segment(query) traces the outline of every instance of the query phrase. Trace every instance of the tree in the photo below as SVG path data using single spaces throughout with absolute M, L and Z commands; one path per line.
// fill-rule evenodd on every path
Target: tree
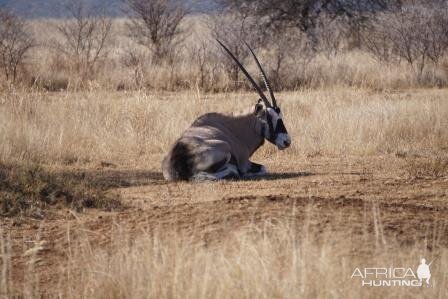
M 25 21 L 10 11 L 4 9 L 0 9 L 0 67 L 2 68 L 7 80 L 15 83 L 17 79 L 19 68 L 23 65 L 29 51 L 36 44 L 33 38 L 27 31 L 27 26 Z
M 283 89 L 294 88 L 301 84 L 301 76 L 303 78 L 308 66 L 314 59 L 316 54 L 311 47 L 310 43 L 305 34 L 296 28 L 286 28 L 279 34 L 273 34 L 268 40 L 267 44 L 270 51 L 269 59 L 267 60 L 267 64 L 269 71 L 269 79 L 274 89 L 278 90 Z
M 84 0 L 74 0 L 67 3 L 64 7 L 69 14 L 70 18 L 56 23 L 55 27 L 61 36 L 61 39 L 55 39 L 53 42 L 53 48 L 57 51 L 57 55 L 64 55 L 68 61 L 73 62 L 76 73 L 83 79 L 90 77 L 96 72 L 99 62 L 108 56 L 107 45 L 112 25 L 112 20 L 108 17 L 104 9 L 97 7 L 89 7 Z
M 315 33 L 320 16 L 324 14 L 329 18 L 345 17 L 354 20 L 362 20 L 361 15 L 385 10 L 401 4 L 401 0 L 392 0 L 388 1 L 384 0 L 264 0 L 260 1 L 256 0 L 220 0 L 225 5 L 238 10 L 250 8 L 248 10 L 258 17 L 264 20 L 266 26 L 275 28 L 282 27 L 289 27 L 293 26 L 306 33 L 313 45 L 317 45 L 317 39 Z
M 175 0 L 124 0 L 128 6 L 130 20 L 127 24 L 129 35 L 135 42 L 148 48 L 153 55 L 155 62 L 158 62 L 172 54 L 177 45 L 181 42 L 186 32 L 180 25 L 188 13 L 182 2 Z
M 378 60 L 383 61 L 390 61 L 392 58 L 404 60 L 414 69 L 418 79 L 420 79 L 426 65 L 430 62 L 437 65 L 439 61 L 448 51 L 448 15 L 445 10 L 437 6 L 431 7 L 426 7 L 418 5 L 406 6 L 397 11 L 380 14 L 376 18 L 372 19 L 363 35 L 365 48 Z
M 213 64 L 212 62 L 216 59 L 213 59 L 215 53 L 211 51 L 212 46 L 209 40 L 198 35 L 195 38 L 195 42 L 188 48 L 189 52 L 189 61 L 192 61 L 191 65 L 192 73 L 195 73 L 196 80 L 195 85 L 199 88 L 203 90 L 207 90 L 214 85 L 211 81 L 212 81 L 213 77 Z
M 249 11 L 243 9 L 236 11 L 226 9 L 219 13 L 210 16 L 209 22 L 212 38 L 221 40 L 226 45 L 239 61 L 243 63 L 250 53 L 245 43 L 249 44 L 254 49 L 258 48 L 259 45 L 263 44 L 263 39 L 264 35 L 258 29 L 258 25 L 255 18 L 250 15 Z M 240 85 L 239 79 L 240 69 L 224 52 L 220 52 L 220 61 L 224 67 L 224 70 L 227 75 L 234 84 L 234 88 L 237 89 Z

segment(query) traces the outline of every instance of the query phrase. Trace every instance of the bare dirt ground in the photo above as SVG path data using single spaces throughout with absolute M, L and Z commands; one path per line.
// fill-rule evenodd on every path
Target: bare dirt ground
M 279 164 L 273 160 L 266 162 L 271 174 L 256 181 L 233 181 L 206 183 L 166 183 L 156 166 L 149 169 L 130 167 L 105 167 L 58 170 L 85 176 L 94 182 L 108 187 L 110 191 L 119 193 L 125 206 L 122 210 L 110 212 L 91 210 L 78 213 L 64 209 L 50 210 L 44 220 L 0 218 L 2 227 L 10 233 L 13 249 L 12 266 L 14 279 L 19 284 L 23 278 L 31 248 L 39 246 L 37 267 L 33 270 L 39 274 L 41 289 L 46 289 L 58 282 L 72 243 L 78 238 L 87 238 L 93 250 L 107 247 L 117 229 L 126 230 L 137 237 L 141 232 L 162 231 L 177 234 L 208 246 L 226 241 L 229 234 L 249 224 L 290 220 L 299 227 L 307 226 L 307 230 L 318 243 L 323 234 L 334 233 L 347 236 L 340 241 L 349 243 L 349 251 L 342 254 L 348 256 L 367 257 L 372 254 L 369 243 L 376 242 L 387 246 L 404 248 L 424 244 L 428 251 L 448 247 L 448 178 L 410 178 L 403 174 L 403 159 L 391 156 L 332 158 L 315 157 Z M 367 234 L 374 238 L 362 238 Z

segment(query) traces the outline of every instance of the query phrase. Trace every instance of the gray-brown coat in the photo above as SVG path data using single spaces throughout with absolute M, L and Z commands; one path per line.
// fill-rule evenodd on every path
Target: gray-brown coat
M 264 166 L 250 161 L 249 159 L 256 150 L 263 144 L 265 139 L 276 145 L 280 150 L 289 147 L 291 141 L 283 122 L 282 115 L 262 68 L 253 51 L 249 48 L 260 70 L 272 100 L 272 105 L 259 87 L 236 58 L 222 43 L 218 41 L 221 45 L 237 64 L 258 92 L 261 98 L 254 107 L 239 115 L 226 115 L 218 113 L 209 113 L 199 117 L 181 136 L 173 145 L 162 163 L 162 171 L 165 179 L 172 180 L 208 179 L 237 178 L 265 174 L 266 170 Z

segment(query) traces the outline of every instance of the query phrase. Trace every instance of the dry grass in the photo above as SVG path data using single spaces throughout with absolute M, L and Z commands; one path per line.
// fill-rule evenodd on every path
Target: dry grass
M 429 158 L 410 158 L 406 159 L 406 163 L 404 168 L 408 177 L 412 179 L 427 178 L 437 178 L 442 177 L 448 174 L 448 157 L 444 156 L 436 156 Z
M 444 298 L 448 277 L 444 270 L 448 264 L 448 253 L 446 249 L 436 249 L 429 252 L 425 246 L 402 248 L 384 244 L 371 247 L 373 235 L 366 233 L 361 238 L 363 243 L 351 236 L 351 231 L 335 234 L 330 231 L 320 231 L 318 241 L 309 226 L 312 221 L 311 216 L 302 227 L 280 219 L 271 219 L 260 225 L 251 225 L 235 232 L 221 243 L 209 245 L 193 241 L 194 236 L 186 237 L 171 231 L 141 232 L 136 240 L 131 238 L 132 232 L 117 228 L 113 231 L 112 244 L 107 250 L 96 249 L 88 241 L 74 242 L 69 250 L 70 254 L 61 273 L 58 285 L 44 292 L 46 295 L 71 298 L 284 298 L 357 298 L 361 295 L 367 298 L 389 297 L 408 298 Z M 359 279 L 351 277 L 355 268 L 374 267 L 403 267 L 415 270 L 422 256 L 434 262 L 431 268 L 432 278 L 432 288 L 370 288 L 362 287 Z M 0 294 L 12 295 L 25 294 L 29 297 L 38 297 L 41 291 L 35 277 L 31 276 L 25 280 L 23 289 L 15 289 L 7 280 L 0 290 Z M 29 274 L 39 265 L 39 252 L 44 248 L 38 236 L 31 248 L 26 252 L 29 259 Z M 3 273 L 7 275 L 10 271 L 7 261 L 8 238 L 2 239 L 3 261 Z M 361 251 L 370 253 L 369 260 L 356 254 Z
M 23 216 L 29 216 L 39 219 L 44 219 L 47 212 L 50 206 L 67 206 L 78 211 L 84 208 L 95 208 L 110 209 L 120 207 L 118 200 L 108 195 L 99 188 L 94 187 L 85 180 L 76 180 L 61 174 L 53 173 L 47 171 L 37 165 L 25 166 L 21 166 L 5 164 L 0 161 L 0 217 Z
M 226 112 L 237 111 L 254 105 L 256 98 L 253 94 L 232 94 L 210 95 L 192 92 L 176 93 L 146 93 L 142 92 L 128 93 L 92 92 L 68 93 L 11 93 L 4 94 L 0 106 L 0 158 L 6 161 L 31 161 L 49 164 L 79 164 L 108 162 L 154 166 L 169 147 L 185 128 L 200 114 L 212 111 Z M 392 154 L 403 156 L 416 154 L 426 157 L 443 153 L 448 147 L 448 105 L 446 100 L 447 90 L 424 90 L 400 93 L 377 92 L 355 89 L 338 89 L 296 92 L 279 94 L 278 98 L 285 115 L 286 123 L 293 140 L 293 147 L 281 155 L 271 146 L 264 147 L 258 154 L 264 157 L 312 157 L 318 155 L 329 155 L 334 156 Z
M 412 85 L 413 79 L 401 68 L 381 67 L 360 53 L 330 59 L 322 58 L 304 71 L 319 89 L 279 93 L 277 97 L 284 113 L 286 125 L 293 139 L 292 148 L 280 153 L 271 145 L 263 146 L 254 159 L 275 167 L 277 172 L 287 174 L 276 181 L 237 182 L 196 185 L 163 183 L 159 177 L 160 161 L 172 143 L 198 115 L 211 111 L 226 112 L 239 111 L 255 104 L 257 97 L 252 93 L 206 94 L 195 88 L 175 93 L 156 91 L 111 91 L 127 72 L 118 67 L 107 83 L 96 81 L 80 92 L 46 92 L 36 89 L 26 92 L 9 88 L 0 95 L 0 160 L 23 165 L 36 163 L 45 165 L 44 172 L 25 169 L 8 173 L 6 182 L 20 192 L 18 196 L 29 195 L 37 200 L 24 202 L 26 211 L 45 208 L 41 203 L 67 193 L 62 202 L 78 197 L 80 188 L 89 178 L 67 185 L 55 170 L 100 169 L 109 181 L 111 174 L 104 170 L 112 165 L 122 169 L 145 169 L 152 173 L 141 177 L 153 188 L 133 193 L 133 185 L 115 184 L 107 187 L 130 187 L 128 203 L 136 209 L 108 220 L 98 211 L 76 216 L 74 221 L 64 216 L 42 226 L 51 226 L 45 237 L 39 234 L 31 242 L 25 227 L 15 236 L 0 232 L 0 297 L 39 297 L 50 284 L 52 296 L 79 298 L 210 298 L 214 297 L 235 298 L 310 298 L 327 297 L 340 298 L 413 297 L 442 298 L 446 295 L 448 256 L 445 233 L 447 225 L 442 208 L 446 198 L 446 152 L 448 148 L 448 91 L 443 89 L 391 90 Z M 416 268 L 421 256 L 437 261 L 431 269 L 435 284 L 429 289 L 378 288 L 374 290 L 362 288 L 350 279 L 354 267 L 387 267 L 391 264 Z M 378 165 L 357 163 L 372 158 L 399 164 L 407 179 L 432 178 L 427 185 L 407 185 L 392 170 L 390 174 Z M 331 158 L 343 160 L 335 174 L 330 174 L 331 165 L 323 165 L 313 171 L 322 175 L 305 179 L 306 173 L 299 167 L 321 157 L 324 164 Z M 297 209 L 297 217 L 285 203 L 293 194 L 299 201 L 313 200 L 313 190 L 320 190 L 321 205 L 312 209 L 305 206 Z M 388 212 L 388 221 L 382 223 L 383 210 L 377 207 L 366 211 L 367 203 L 382 202 L 386 208 L 389 201 L 398 208 Z M 184 63 L 175 75 L 193 79 L 185 87 L 197 86 Z M 278 205 L 250 206 L 263 195 L 268 203 L 277 197 Z M 73 233 L 71 225 L 82 231 L 104 239 L 94 239 Z M 166 68 L 160 77 L 153 77 L 155 86 L 167 82 Z M 58 280 L 43 280 L 38 274 L 50 270 Z M 91 179 L 86 190 L 104 190 L 103 186 Z M 325 213 L 337 218 L 338 227 L 327 223 Z M 229 195 L 236 199 L 213 214 Z M 238 201 L 238 196 L 247 196 L 248 207 Z M 72 79 L 69 73 L 60 76 L 63 87 L 67 79 Z M 333 202 L 342 202 L 344 207 L 338 211 Z M 124 172 L 117 177 L 133 176 L 132 172 Z M 44 256 L 53 250 L 60 255 Z M 14 264 L 25 271 L 18 274 Z M 264 220 L 251 222 L 252 218 L 260 217 Z M 18 247 L 26 248 L 23 255 Z M 41 68 L 50 75 L 49 69 Z
M 438 277 L 438 286 L 428 290 L 419 290 L 416 295 L 413 290 L 385 289 L 374 291 L 363 289 L 360 284 L 351 280 L 351 275 L 356 267 L 391 265 L 408 265 L 412 268 L 426 252 L 416 247 L 404 253 L 397 253 L 398 249 L 378 248 L 374 250 L 377 255 L 369 260 L 369 265 L 361 258 L 347 254 L 352 249 L 350 245 L 342 241 L 346 236 L 321 233 L 321 241 L 317 242 L 305 231 L 278 222 L 274 224 L 267 222 L 263 227 L 253 227 L 234 233 L 233 237 L 218 246 L 207 247 L 185 243 L 175 237 L 167 240 L 160 236 L 142 238 L 134 242 L 132 246 L 123 250 L 121 240 L 116 245 L 118 250 L 112 255 L 103 252 L 94 254 L 91 258 L 95 261 L 89 269 L 81 270 L 82 282 L 72 281 L 71 286 L 77 294 L 83 294 L 88 298 L 145 298 L 149 297 L 166 298 L 341 298 L 358 298 L 361 293 L 371 298 L 401 296 L 435 298 L 444 298 L 443 283 L 447 279 L 442 267 L 448 263 L 448 254 L 447 250 L 435 253 L 439 257 L 440 268 L 433 268 L 433 277 Z
M 277 94 L 293 144 L 288 150 L 279 153 L 273 145 L 264 145 L 253 159 L 274 168 L 274 176 L 263 180 L 196 184 L 164 182 L 160 174 L 160 161 L 171 145 L 196 117 L 207 112 L 233 112 L 251 107 L 258 100 L 254 92 L 205 93 L 227 91 L 234 85 L 225 75 L 220 60 L 211 58 L 205 87 L 199 86 L 198 66 L 191 60 L 191 45 L 209 36 L 198 17 L 187 19 L 194 30 L 174 63 L 151 64 L 146 53 L 138 66 L 124 66 L 123 57 L 128 50 L 142 51 L 125 37 L 123 20 L 115 20 L 109 55 L 98 72 L 83 83 L 74 75 L 71 62 L 48 49 L 52 38 L 58 38 L 50 28 L 56 20 L 34 20 L 32 25 L 40 46 L 34 49 L 24 89 L 7 86 L 0 93 L 0 162 L 0 223 L 0 298 L 53 296 L 79 298 L 355 298 L 361 297 L 444 298 L 448 291 L 448 267 L 446 203 L 448 132 L 448 89 L 421 89 L 425 86 L 447 86 L 447 65 L 429 66 L 418 82 L 412 70 L 403 64 L 383 65 L 362 51 L 342 51 L 336 56 L 317 55 L 308 65 L 288 64 L 281 70 L 283 87 L 292 91 Z M 404 266 L 415 269 L 421 256 L 436 262 L 432 265 L 433 283 L 431 288 L 364 288 L 350 278 L 355 267 L 375 267 Z M 78 214 L 76 210 L 93 206 L 107 209 L 120 205 L 105 191 L 115 187 L 129 209 L 110 213 L 98 210 Z M 16 223 L 14 218 L 3 215 L 43 218 L 51 221 Z M 272 59 L 269 49 L 258 49 L 261 58 L 269 70 Z M 50 218 L 41 217 L 53 205 L 64 207 Z M 210 43 L 210 50 L 215 56 L 219 49 Z M 255 74 L 254 66 L 248 63 L 250 71 Z

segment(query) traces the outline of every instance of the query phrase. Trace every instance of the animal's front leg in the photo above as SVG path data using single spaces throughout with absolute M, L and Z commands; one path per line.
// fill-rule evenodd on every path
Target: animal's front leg
M 256 163 L 252 162 L 248 162 L 250 163 L 249 168 L 245 176 L 251 177 L 252 176 L 258 176 L 265 175 L 267 172 L 266 167 L 263 165 Z

